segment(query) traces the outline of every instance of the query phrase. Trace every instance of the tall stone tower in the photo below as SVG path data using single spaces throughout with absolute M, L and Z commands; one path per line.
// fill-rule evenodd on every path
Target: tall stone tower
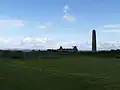
M 92 52 L 96 52 L 97 51 L 96 48 L 97 47 L 96 42 L 96 31 L 94 29 L 92 32 Z

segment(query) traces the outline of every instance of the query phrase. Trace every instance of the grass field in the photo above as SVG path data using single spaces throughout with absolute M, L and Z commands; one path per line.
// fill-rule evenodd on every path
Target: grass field
M 120 90 L 120 59 L 110 58 L 105 58 L 89 57 L 83 56 L 85 57 L 72 57 L 71 56 L 67 57 L 58 59 L 53 59 L 32 60 L 28 61 L 22 60 L 1 60 L 0 63 L 0 90 Z

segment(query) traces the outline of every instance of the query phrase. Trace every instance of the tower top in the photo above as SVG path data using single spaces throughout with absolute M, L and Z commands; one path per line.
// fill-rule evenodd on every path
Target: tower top
M 96 34 L 96 30 L 93 30 L 92 33 L 94 36 Z
M 93 32 L 96 32 L 95 28 L 94 30 L 93 28 Z

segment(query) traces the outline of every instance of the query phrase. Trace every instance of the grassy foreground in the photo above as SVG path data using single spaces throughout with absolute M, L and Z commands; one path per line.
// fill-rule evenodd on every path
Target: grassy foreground
M 11 60 L 5 61 L 7 60 L 1 60 L 0 63 L 0 90 L 120 90 L 120 59 L 111 58 L 107 58 L 87 57 L 66 57 L 64 58 L 56 59 L 52 60 L 46 59 L 48 60 L 41 59 L 43 60 L 32 60 L 28 61 L 20 60 Z

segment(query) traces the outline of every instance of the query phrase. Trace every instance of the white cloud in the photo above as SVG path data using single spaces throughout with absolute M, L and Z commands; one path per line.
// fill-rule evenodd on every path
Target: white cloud
M 49 28 L 54 24 L 51 22 L 48 22 L 41 24 L 36 27 L 36 28 L 45 29 Z
M 65 5 L 64 8 L 63 12 L 64 10 L 64 14 L 63 19 L 69 21 L 69 22 L 73 22 L 76 21 L 76 18 L 68 13 L 69 8 L 70 9 L 68 5 Z
M 23 21 L 21 20 L 0 20 L 0 28 L 10 28 L 23 27 L 24 25 Z
M 76 21 L 76 18 L 70 15 L 65 15 L 63 16 L 64 20 L 66 20 L 70 22 L 72 22 Z
M 106 29 L 120 29 L 120 24 L 111 24 L 107 25 L 104 25 L 103 28 Z
M 95 29 L 99 31 L 100 32 L 115 33 L 120 33 L 120 24 L 107 24 L 109 25 L 104 25 L 100 27 L 99 27 Z
M 35 37 L 25 37 L 22 41 L 23 44 L 46 44 L 50 41 L 52 41 L 52 39 L 44 37 L 45 38 Z

